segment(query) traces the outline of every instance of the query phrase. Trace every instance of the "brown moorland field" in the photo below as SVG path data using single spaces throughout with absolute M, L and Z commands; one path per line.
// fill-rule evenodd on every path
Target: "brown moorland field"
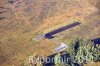
M 33 38 L 38 35 L 45 33 L 57 28 L 57 27 L 70 24 L 74 22 L 74 21 L 78 21 L 82 24 L 81 25 L 66 31 L 60 33 L 56 35 L 59 39 L 60 40 L 65 42 L 69 41 L 75 37 L 79 36 L 80 37 L 87 37 L 92 39 L 99 38 L 100 38 L 100 0 L 0 0 L 0 66 L 21 66 L 21 64 L 25 58 L 35 53 L 39 55 L 46 56 L 50 55 L 54 53 L 52 49 L 57 46 L 56 45 L 56 44 L 46 39 L 44 40 L 39 41 L 35 41 Z M 100 64 L 99 62 L 93 64 L 91 65 L 93 66 L 99 66 Z M 85 66 L 90 66 L 91 64 L 86 64 L 88 65 Z M 15 2 L 12 2 L 13 1 Z

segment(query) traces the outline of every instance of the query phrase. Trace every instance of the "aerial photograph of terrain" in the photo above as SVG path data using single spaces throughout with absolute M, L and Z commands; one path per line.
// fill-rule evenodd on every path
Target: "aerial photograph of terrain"
M 0 0 L 0 66 L 100 66 L 100 0 Z

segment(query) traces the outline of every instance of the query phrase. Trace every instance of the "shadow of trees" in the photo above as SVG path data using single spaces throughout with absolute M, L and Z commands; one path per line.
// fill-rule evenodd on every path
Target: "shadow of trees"
M 100 38 L 98 38 L 91 40 L 94 42 L 95 46 L 96 44 L 100 44 Z

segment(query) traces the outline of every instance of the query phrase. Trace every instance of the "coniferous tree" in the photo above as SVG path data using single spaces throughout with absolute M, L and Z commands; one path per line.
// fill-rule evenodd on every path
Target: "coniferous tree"
M 61 62 L 61 54 L 59 53 L 55 56 L 54 60 L 55 66 L 63 66 L 63 62 Z
M 80 64 L 80 65 L 84 63 L 95 61 L 100 61 L 100 51 L 99 53 L 100 49 L 100 46 L 98 45 L 95 46 L 91 40 L 90 39 L 86 39 L 85 37 L 85 39 L 79 38 L 75 38 L 74 41 L 71 42 L 69 49 L 69 51 L 72 63 L 73 65 L 74 62 Z

